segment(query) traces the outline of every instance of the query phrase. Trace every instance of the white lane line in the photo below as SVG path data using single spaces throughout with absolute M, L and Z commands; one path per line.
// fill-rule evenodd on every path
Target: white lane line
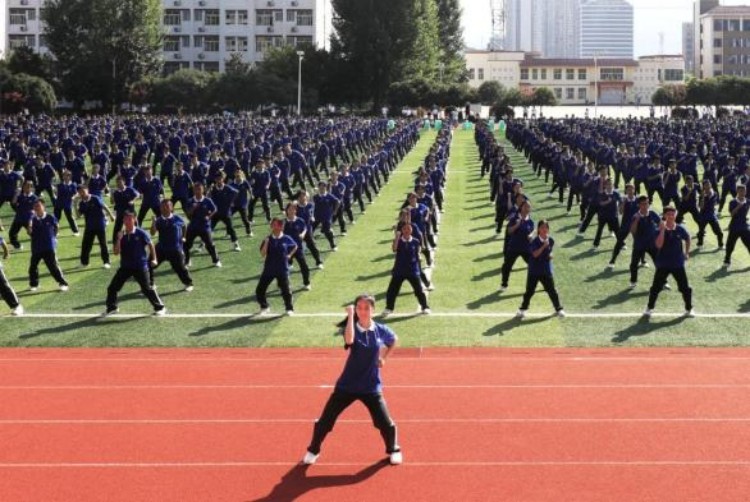
M 454 389 L 469 390 L 520 389 L 670 389 L 750 389 L 750 383 L 746 384 L 550 384 L 491 384 L 469 385 L 387 385 L 387 390 L 450 390 Z M 322 385 L 236 384 L 169 384 L 165 385 L 145 384 L 141 385 L 135 384 L 119 385 L 0 385 L 0 390 L 166 390 L 202 390 L 206 389 L 219 390 L 225 389 L 234 390 L 253 390 L 300 389 L 304 390 L 325 389 L 331 389 L 335 386 L 326 384 Z
M 676 353 L 673 357 L 657 356 L 611 356 L 569 356 L 529 357 L 524 355 L 484 356 L 480 354 L 474 357 L 460 356 L 418 356 L 414 357 L 397 355 L 388 361 L 390 365 L 400 362 L 409 362 L 422 361 L 451 363 L 456 362 L 470 362 L 477 363 L 485 361 L 490 362 L 503 361 L 511 363 L 516 362 L 607 362 L 652 362 L 656 363 L 673 362 L 677 363 L 701 361 L 722 362 L 750 361 L 750 357 L 728 356 L 690 356 Z M 146 362 L 165 363 L 170 362 L 181 363 L 252 362 L 259 362 L 273 364 L 280 362 L 317 362 L 327 364 L 344 360 L 338 352 L 314 357 L 277 357 L 271 354 L 266 357 L 202 357 L 198 355 L 194 358 L 171 358 L 117 357 L 122 354 L 115 355 L 111 358 L 77 358 L 73 357 L 47 358 L 34 358 L 23 355 L 18 358 L 0 358 L 0 363 L 57 362 L 98 362 L 113 363 Z M 399 350 L 423 350 L 420 348 L 405 347 Z M 65 351 L 74 351 L 77 349 L 61 349 Z M 105 351 L 109 349 L 90 349 Z M 320 350 L 337 350 L 320 348 Z M 434 348 L 439 352 L 441 347 Z M 216 351 L 224 350 L 218 347 Z
M 750 468 L 750 461 L 708 460 L 680 461 L 682 460 L 630 461 L 492 461 L 482 462 L 460 461 L 456 462 L 446 461 L 436 461 L 428 462 L 407 460 L 399 469 L 411 467 L 679 467 L 735 467 Z M 106 468 L 110 469 L 125 468 L 145 469 L 158 468 L 256 468 L 301 466 L 299 460 L 290 460 L 283 462 L 264 461 L 190 462 L 59 462 L 51 463 L 47 462 L 33 463 L 29 462 L 7 463 L 0 463 L 0 469 L 45 469 L 68 468 Z M 374 462 L 322 462 L 316 464 L 312 469 L 324 467 L 353 467 L 358 468 L 371 467 Z

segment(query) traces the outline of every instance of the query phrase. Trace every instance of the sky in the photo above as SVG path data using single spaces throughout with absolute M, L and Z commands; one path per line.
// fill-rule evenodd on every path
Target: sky
M 660 32 L 664 32 L 664 54 L 682 54 L 682 23 L 692 21 L 692 11 L 694 2 L 690 0 L 628 0 L 634 7 L 634 48 L 635 56 L 651 55 L 660 53 Z M 463 11 L 464 40 L 467 46 L 482 49 L 486 48 L 491 34 L 490 0 L 460 0 Z M 721 5 L 745 5 L 750 4 L 750 0 L 723 0 Z

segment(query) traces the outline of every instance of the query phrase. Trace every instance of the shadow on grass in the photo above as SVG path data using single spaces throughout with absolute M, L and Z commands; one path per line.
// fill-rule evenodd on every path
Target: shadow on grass
M 375 263 L 385 261 L 394 260 L 395 253 L 389 253 L 389 254 L 383 255 L 380 256 L 371 260 L 371 263 Z
M 546 321 L 555 316 L 552 314 L 546 317 L 525 319 L 513 318 L 507 320 L 487 330 L 483 334 L 483 336 L 504 336 L 510 333 L 514 328 L 518 328 L 522 325 L 529 325 L 538 324 Z
M 464 243 L 463 246 L 466 247 L 471 247 L 484 244 L 488 244 L 497 240 L 497 238 L 494 234 L 481 240 L 469 242 Z
M 643 297 L 647 297 L 649 294 L 648 290 L 634 292 L 629 289 L 625 289 L 609 296 L 598 300 L 596 304 L 592 306 L 592 309 L 599 310 L 604 309 L 610 306 L 622 304 L 634 298 Z
M 479 274 L 472 277 L 472 282 L 478 282 L 493 277 L 499 280 L 501 276 L 502 271 L 502 267 L 498 267 L 498 268 L 485 271 Z
M 103 325 L 107 323 L 116 323 L 118 324 L 131 322 L 151 317 L 145 314 L 141 317 L 109 319 L 102 316 L 81 320 L 66 324 L 52 326 L 48 328 L 41 329 L 27 334 L 20 335 L 18 339 L 26 340 L 48 335 L 62 335 L 71 332 L 76 332 Z
M 494 229 L 497 226 L 494 224 L 489 224 L 491 225 L 487 225 L 480 227 L 475 227 L 470 229 L 470 232 L 473 233 L 481 231 Z
M 282 314 L 275 316 L 263 316 L 261 317 L 256 314 L 249 315 L 232 319 L 230 321 L 220 324 L 213 324 L 209 326 L 205 326 L 195 331 L 187 334 L 190 337 L 201 337 L 216 334 L 221 334 L 221 332 L 230 331 L 242 328 L 246 328 L 250 329 L 255 325 L 277 322 L 285 318 Z M 259 339 L 257 345 L 261 344 Z
M 471 220 L 472 221 L 482 220 L 484 219 L 493 218 L 494 216 L 494 210 L 493 212 L 489 212 L 485 214 L 472 217 Z
M 476 258 L 475 258 L 471 261 L 475 262 L 481 262 L 495 260 L 501 260 L 503 256 L 502 252 L 486 255 Z
M 477 310 L 484 306 L 496 303 L 501 300 L 506 300 L 512 298 L 519 298 L 523 296 L 523 293 L 512 294 L 502 293 L 498 290 L 496 290 L 491 293 L 466 304 L 466 307 L 470 310 Z
M 643 316 L 635 324 L 624 329 L 616 333 L 612 340 L 613 343 L 626 343 L 630 338 L 635 337 L 647 336 L 670 327 L 679 325 L 687 319 L 686 317 L 679 317 L 664 321 L 657 321 Z
M 391 275 L 391 271 L 389 270 L 385 270 L 374 274 L 366 275 L 362 275 L 358 276 L 355 280 L 360 281 L 367 281 L 380 278 L 386 277 Z
M 302 464 L 296 465 L 282 477 L 278 484 L 274 486 L 271 492 L 267 496 L 251 501 L 254 502 L 290 502 L 299 499 L 309 492 L 314 490 L 344 486 L 354 485 L 364 482 L 389 465 L 386 460 L 382 460 L 353 474 L 325 475 L 308 476 L 309 466 Z
M 602 280 L 607 280 L 615 278 L 617 276 L 629 274 L 629 270 L 623 269 L 616 270 L 612 270 L 608 268 L 605 268 L 596 274 L 588 277 L 584 279 L 584 283 L 591 283 L 596 282 Z
M 704 278 L 708 282 L 715 282 L 735 274 L 740 274 L 750 272 L 750 267 L 742 269 L 728 269 L 721 267 Z
M 255 305 L 257 300 L 254 294 L 253 295 L 233 298 L 232 299 L 222 303 L 214 305 L 213 309 L 221 309 L 241 305 Z M 269 292 L 267 296 L 270 298 L 273 296 L 280 296 L 278 295 L 274 295 Z
M 83 310 L 87 310 L 92 308 L 99 307 L 103 310 L 105 309 L 105 300 L 103 296 L 102 299 L 97 301 L 82 305 L 77 305 L 72 307 L 72 310 L 78 311 Z M 132 300 L 138 298 L 142 298 L 145 302 L 146 299 L 139 290 L 127 293 L 123 295 L 118 295 L 118 303 L 122 303 L 123 301 Z

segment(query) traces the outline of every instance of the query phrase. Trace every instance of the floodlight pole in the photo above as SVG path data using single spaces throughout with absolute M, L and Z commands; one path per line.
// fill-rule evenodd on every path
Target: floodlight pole
M 298 59 L 298 90 L 297 111 L 297 115 L 300 116 L 301 114 L 302 88 L 302 61 L 304 57 L 304 51 L 297 51 Z

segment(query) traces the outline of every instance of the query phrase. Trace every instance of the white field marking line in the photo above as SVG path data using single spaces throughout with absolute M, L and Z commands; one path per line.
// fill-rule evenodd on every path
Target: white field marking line
M 118 319 L 155 318 L 154 314 L 117 314 L 105 316 L 101 314 L 41 313 L 26 313 L 22 316 L 3 316 L 4 319 L 95 319 Z M 285 318 L 285 314 L 229 313 L 194 313 L 190 314 L 170 313 L 158 317 L 158 319 L 236 319 L 247 318 L 249 322 L 254 319 Z M 452 318 L 516 318 L 516 312 L 473 313 L 469 312 L 434 312 L 428 315 L 422 315 L 417 312 L 412 313 L 398 313 L 389 315 L 386 319 L 393 318 L 423 317 Z M 645 317 L 639 312 L 620 312 L 606 313 L 566 313 L 566 318 L 583 319 L 640 318 Z M 750 318 L 750 313 L 696 313 L 695 318 L 722 319 L 741 319 Z M 340 313 L 328 312 L 324 313 L 295 313 L 294 318 L 341 318 L 346 314 Z M 651 317 L 664 318 L 676 318 L 685 317 L 683 312 L 654 312 Z M 555 318 L 555 313 L 527 313 L 526 318 Z M 519 320 L 520 325 L 524 322 Z M 380 316 L 375 317 L 382 320 Z
M 506 356 L 493 356 L 459 357 L 445 356 L 441 357 L 425 356 L 397 356 L 389 361 L 389 365 L 400 362 L 408 362 L 412 364 L 416 361 L 443 362 L 447 363 L 458 362 L 495 362 L 499 361 L 512 362 L 593 362 L 652 362 L 656 363 L 673 362 L 679 363 L 700 361 L 723 362 L 749 361 L 750 357 L 730 356 L 686 356 L 682 354 L 676 354 L 672 357 L 658 356 L 563 356 L 533 357 L 510 354 Z M 0 363 L 69 362 L 97 362 L 114 363 L 145 362 L 166 363 L 170 362 L 181 363 L 185 362 L 189 363 L 198 362 L 205 363 L 228 362 L 259 362 L 275 364 L 279 362 L 317 362 L 326 364 L 342 361 L 346 358 L 335 354 L 324 357 L 275 357 L 271 354 L 267 357 L 202 357 L 198 355 L 194 358 L 146 358 L 142 357 L 134 358 L 123 357 L 81 358 L 70 357 L 62 358 L 32 358 L 24 356 L 20 358 L 0 358 Z M 407 347 L 399 350 L 418 350 L 422 353 L 423 347 Z M 105 348 L 91 350 L 109 350 Z M 62 349 L 73 351 L 77 349 Z M 441 350 L 440 346 L 434 349 Z
M 545 423 L 750 423 L 750 417 L 706 418 L 699 417 L 675 418 L 533 418 L 517 418 L 434 418 L 396 419 L 397 424 L 490 424 Z M 225 425 L 248 424 L 301 424 L 314 423 L 318 418 L 300 418 L 237 419 L 6 419 L 0 420 L 0 426 L 7 425 L 192 425 L 199 424 Z M 362 424 L 371 425 L 372 421 L 368 419 L 341 419 L 336 423 L 349 424 Z
M 414 467 L 735 467 L 750 468 L 750 461 L 706 460 L 687 461 L 673 460 L 649 461 L 594 461 L 498 461 L 476 462 L 466 461 L 462 462 L 440 461 L 427 462 L 417 461 L 406 461 L 399 469 Z M 285 462 L 243 461 L 210 462 L 83 462 L 31 463 L 27 462 L 11 463 L 0 463 L 0 469 L 31 469 L 82 468 L 137 468 L 252 468 L 285 467 L 300 465 L 299 460 L 290 460 Z M 349 467 L 360 468 L 373 466 L 373 462 L 320 462 L 311 468 L 316 469 L 323 467 Z
M 540 384 L 437 385 L 387 385 L 388 391 L 401 390 L 449 390 L 453 389 L 472 390 L 515 389 L 746 389 L 750 388 L 750 383 L 746 384 L 554 384 L 550 385 Z M 167 385 L 138 384 L 134 385 L 0 385 L 0 391 L 5 390 L 162 390 L 197 390 L 210 389 L 214 390 L 229 389 L 250 390 L 301 389 L 305 390 L 318 389 L 333 389 L 334 385 L 289 385 L 225 384 L 181 384 Z

